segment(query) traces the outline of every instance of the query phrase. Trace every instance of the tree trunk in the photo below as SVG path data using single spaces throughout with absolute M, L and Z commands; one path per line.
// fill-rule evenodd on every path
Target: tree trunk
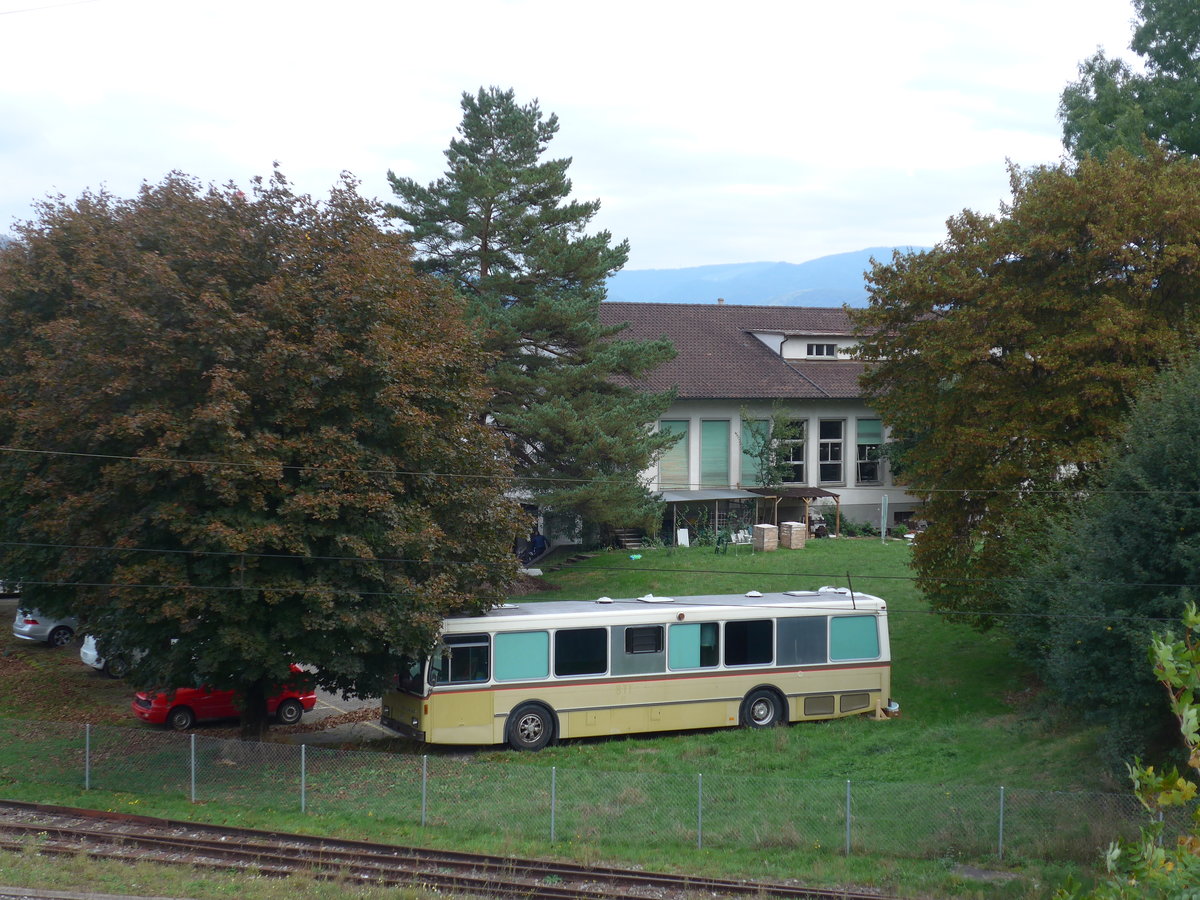
M 265 738 L 268 729 L 269 719 L 267 712 L 267 686 L 260 680 L 249 687 L 243 699 L 244 703 L 241 719 L 241 736 L 244 740 L 261 741 Z

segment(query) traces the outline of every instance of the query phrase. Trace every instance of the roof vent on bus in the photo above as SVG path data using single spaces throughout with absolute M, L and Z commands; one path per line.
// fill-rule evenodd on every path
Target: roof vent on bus
M 612 598 L 605 596 L 596 599 L 595 603 L 606 604 L 610 604 L 614 602 Z
M 674 602 L 674 598 L 668 597 L 657 597 L 649 593 L 636 599 L 641 602 L 652 603 L 669 603 Z
M 818 592 L 801 590 L 789 590 L 782 592 L 787 596 L 799 597 L 808 596 L 813 596 Z
M 833 586 L 822 586 L 820 589 L 821 592 L 826 592 L 850 595 L 851 593 L 849 588 Z
M 760 598 L 763 596 L 761 592 L 755 590 L 751 590 L 745 594 L 746 597 L 751 598 Z

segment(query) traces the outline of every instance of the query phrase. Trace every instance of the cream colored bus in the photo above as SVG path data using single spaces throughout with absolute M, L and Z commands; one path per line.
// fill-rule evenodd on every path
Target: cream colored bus
M 517 750 L 536 750 L 557 739 L 740 725 L 757 728 L 810 719 L 825 719 L 869 712 L 882 716 L 899 711 L 890 698 L 890 650 L 886 606 L 882 599 L 839 588 L 767 594 L 723 595 L 505 604 L 482 616 L 447 619 L 438 651 L 429 659 L 410 662 L 383 699 L 382 725 L 404 736 L 437 744 L 508 744 Z

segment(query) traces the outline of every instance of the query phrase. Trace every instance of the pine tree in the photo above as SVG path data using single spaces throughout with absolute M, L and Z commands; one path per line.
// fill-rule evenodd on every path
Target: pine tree
M 444 176 L 426 187 L 388 172 L 397 201 L 385 210 L 407 226 L 422 269 L 448 280 L 467 300 L 485 346 L 495 356 L 489 374 L 492 397 L 487 420 L 504 435 L 522 486 L 541 504 L 600 526 L 655 526 L 660 510 L 637 477 L 671 439 L 646 429 L 670 403 L 670 396 L 638 394 L 628 384 L 674 354 L 668 341 L 636 342 L 618 339 L 619 329 L 602 327 L 598 316 L 607 278 L 626 263 L 628 242 L 613 243 L 609 231 L 585 232 L 601 204 L 570 199 L 569 158 L 541 159 L 559 127 L 556 115 L 544 118 L 537 102 L 519 106 L 512 91 L 493 87 L 462 95 L 463 121 L 445 154 L 449 165 Z

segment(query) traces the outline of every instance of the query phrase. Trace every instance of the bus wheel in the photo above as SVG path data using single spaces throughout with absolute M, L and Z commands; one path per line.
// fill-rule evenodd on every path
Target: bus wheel
M 533 751 L 540 750 L 548 744 L 553 734 L 554 724 L 552 716 L 546 708 L 538 704 L 526 704 L 519 707 L 510 714 L 507 732 L 508 743 L 513 749 L 521 751 Z
M 752 728 L 766 728 L 778 725 L 782 719 L 782 713 L 777 696 L 771 690 L 759 689 L 750 693 L 745 699 L 742 706 L 742 721 L 745 726 Z

